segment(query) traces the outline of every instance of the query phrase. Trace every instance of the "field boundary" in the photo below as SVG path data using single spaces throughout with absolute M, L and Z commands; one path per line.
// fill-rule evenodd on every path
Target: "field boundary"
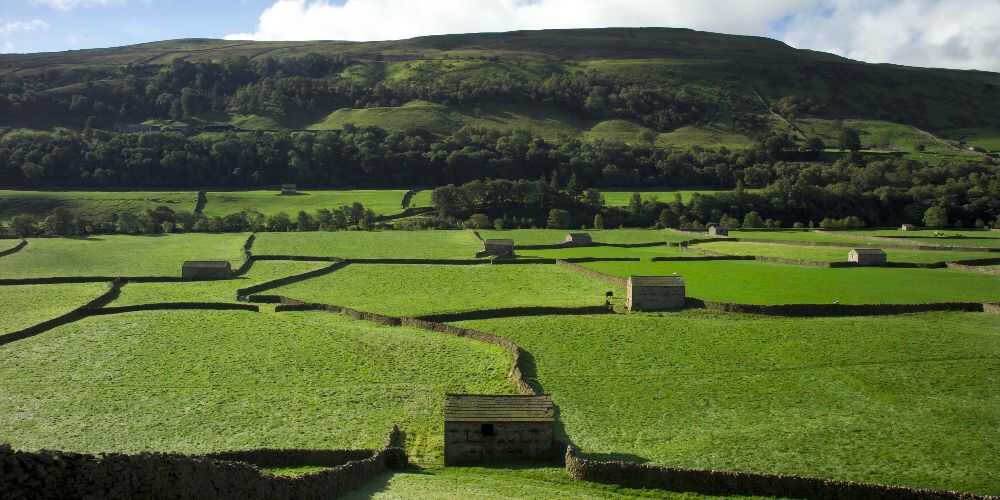
M 581 315 L 614 314 L 613 310 L 604 304 L 596 306 L 563 307 L 547 306 L 531 306 L 473 310 L 453 313 L 438 313 L 418 316 L 414 319 L 439 323 L 447 323 L 465 321 L 517 317 L 561 315 Z
M 1000 497 L 950 491 L 933 490 L 790 475 L 676 468 L 662 465 L 621 461 L 594 460 L 581 457 L 573 446 L 568 446 L 565 456 L 565 471 L 576 480 L 618 485 L 630 488 L 649 488 L 681 492 L 693 492 L 710 495 L 736 495 L 803 498 L 863 498 L 922 499 L 996 499 Z
M 851 262 L 841 261 L 822 261 L 753 255 L 734 255 L 698 247 L 693 249 L 697 253 L 710 257 L 725 258 L 732 260 L 752 260 L 760 262 L 811 267 L 832 268 L 848 268 L 871 267 L 894 268 L 940 269 L 949 268 L 952 263 L 968 267 L 994 265 L 1000 264 L 1000 258 L 968 259 L 953 261 L 941 261 L 925 263 L 901 262 L 890 262 L 874 265 L 863 265 Z M 654 257 L 653 261 L 686 260 L 682 258 L 664 258 Z
M 400 327 L 411 327 L 474 340 L 498 346 L 506 350 L 511 357 L 511 366 L 506 376 L 517 392 L 523 395 L 541 395 L 542 391 L 527 381 L 525 373 L 534 373 L 533 367 L 528 366 L 530 355 L 517 344 L 503 337 L 483 332 L 417 318 L 397 317 L 362 311 L 351 308 L 327 304 L 306 302 L 278 295 L 279 304 L 275 308 L 275 312 L 312 311 L 323 311 L 347 316 L 357 320 L 372 322 L 383 326 Z
M 752 314 L 772 316 L 805 317 L 866 316 L 908 314 L 914 313 L 954 311 L 959 312 L 984 312 L 984 304 L 977 302 L 936 303 L 914 304 L 796 304 L 760 305 L 707 301 L 688 296 L 686 300 L 685 308 L 692 308 L 734 313 Z
M 821 241 L 787 240 L 759 238 L 730 237 L 709 238 L 697 238 L 676 242 L 669 242 L 669 245 L 682 247 L 721 241 L 784 245 L 809 247 L 824 246 L 842 248 L 859 248 L 873 245 L 869 242 Z M 932 251 L 957 251 L 983 253 L 999 253 L 1000 249 L 985 247 L 973 247 L 915 244 L 909 244 L 890 241 L 886 238 L 877 241 L 878 247 L 905 250 Z M 868 239 L 877 237 L 864 237 Z
M 612 285 L 624 287 L 627 285 L 627 279 L 620 277 L 607 274 L 578 265 L 577 263 L 566 260 L 557 260 L 556 264 L 583 275 L 600 280 Z
M 84 316 L 96 316 L 129 313 L 133 312 L 167 310 L 195 310 L 240 311 L 259 312 L 259 306 L 248 304 L 233 303 L 193 302 L 163 302 L 161 303 L 149 303 L 121 306 L 105 307 L 85 310 Z
M 11 248 L 0 252 L 0 257 L 7 256 L 18 252 L 28 245 L 27 239 L 22 239 L 18 244 Z
M 281 287 L 302 281 L 332 273 L 347 266 L 352 262 L 344 260 L 332 264 L 326 267 L 289 276 L 272 280 L 248 287 L 236 290 L 236 300 L 242 300 L 246 297 L 259 292 Z
M 402 433 L 395 425 L 381 449 L 365 450 L 282 450 L 264 449 L 215 453 L 204 455 L 189 455 L 150 453 L 131 455 L 113 453 L 99 455 L 49 451 L 31 452 L 15 451 L 9 446 L 0 444 L 0 470 L 15 472 L 3 482 L 4 491 L 14 498 L 93 498 L 126 499 L 139 497 L 164 498 L 268 499 L 275 498 L 329 498 L 357 488 L 386 472 L 405 468 L 409 464 Z M 277 466 L 319 465 L 331 468 L 295 477 L 286 477 L 267 474 L 259 467 Z
M 110 303 L 118 297 L 125 280 L 115 279 L 110 282 L 109 289 L 97 297 L 68 312 L 56 317 L 11 333 L 0 335 L 0 346 L 41 334 L 57 327 L 77 321 L 87 316 L 89 311 L 98 309 Z

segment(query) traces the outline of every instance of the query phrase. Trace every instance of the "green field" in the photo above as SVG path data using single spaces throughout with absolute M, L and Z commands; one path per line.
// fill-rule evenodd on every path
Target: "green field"
M 424 189 L 419 191 L 411 198 L 410 207 L 416 208 L 425 207 L 434 207 L 433 198 L 433 189 Z
M 482 499 L 497 498 L 520 500 L 546 500 L 556 498 L 591 499 L 631 499 L 662 498 L 675 499 L 720 498 L 655 490 L 639 490 L 572 480 L 562 468 L 523 467 L 510 469 L 465 467 L 447 467 L 410 470 L 384 476 L 345 496 L 348 500 L 359 500 L 363 499 L 384 500 L 404 498 L 416 498 L 438 500 L 448 500 L 458 498 Z
M 831 262 L 847 262 L 849 248 L 840 247 L 807 246 L 763 243 L 719 241 L 710 243 L 703 243 L 691 248 L 696 251 L 700 249 L 731 255 L 748 255 Z M 942 251 L 932 251 L 885 248 L 889 263 L 922 263 L 945 262 L 990 258 L 989 254 L 980 252 Z
M 509 238 L 514 240 L 516 245 L 534 245 L 561 244 L 569 232 L 585 232 L 591 235 L 594 242 L 599 243 L 622 244 L 631 244 L 673 241 L 680 241 L 689 239 L 675 232 L 644 229 L 619 229 L 578 231 L 574 230 L 546 229 L 529 229 L 527 230 L 479 230 L 480 235 L 484 238 Z
M 394 422 L 406 429 L 409 446 L 417 459 L 437 461 L 442 442 L 441 407 L 445 392 L 507 393 L 511 388 L 504 378 L 510 360 L 506 353 L 494 346 L 418 330 L 378 327 L 331 314 L 167 311 L 92 317 L 4 347 L 0 372 L 0 440 L 25 449 L 53 448 L 84 451 L 170 451 L 191 453 L 264 447 L 287 448 L 363 448 L 380 446 Z
M 22 329 L 62 315 L 97 297 L 108 290 L 109 285 L 102 283 L 88 283 L 82 284 L 0 286 L 0 334 L 8 333 Z
M 271 233 L 259 233 L 254 248 L 255 255 L 297 255 L 370 258 L 472 259 L 482 246 L 470 231 L 416 231 L 340 232 Z
M 180 276 L 182 263 L 187 260 L 230 260 L 235 268 L 243 262 L 242 246 L 248 235 L 239 233 L 221 234 L 206 234 L 193 233 L 150 236 L 105 235 L 86 238 L 31 238 L 28 245 L 19 252 L 0 259 L 0 278 L 17 278 L 65 276 Z
M 964 247 L 979 247 L 1000 248 L 1000 232 L 992 231 L 965 231 L 951 230 L 937 231 L 933 230 L 901 231 L 886 230 L 888 231 L 876 231 L 865 233 L 848 233 L 853 235 L 862 234 L 891 239 L 887 241 L 907 244 L 934 245 Z M 935 232 L 942 235 L 936 237 Z
M 782 241 L 798 241 L 818 243 L 843 243 L 872 244 L 869 240 L 870 232 L 854 231 L 850 232 L 844 231 L 796 230 L 791 229 L 787 230 L 771 230 L 765 231 L 743 230 L 729 230 L 729 237 L 743 239 L 752 239 Z M 693 234 L 692 238 L 702 238 L 700 234 Z
M 395 316 L 412 316 L 483 309 L 528 306 L 556 306 L 560 307 L 597 306 L 604 303 L 604 293 L 609 289 L 609 285 L 553 265 L 486 265 L 472 266 L 390 265 L 352 265 L 328 275 L 283 287 L 270 292 L 309 302 L 332 304 Z
M 793 266 L 745 261 L 665 262 L 600 262 L 583 264 L 588 268 L 623 277 L 631 275 L 668 275 L 677 273 L 685 279 L 688 296 L 706 300 L 766 305 L 777 304 L 827 304 L 837 302 L 844 304 L 875 304 L 997 301 L 1000 297 L 1000 280 L 988 275 L 940 269 L 856 268 L 834 269 Z
M 1000 317 L 969 313 L 907 315 L 875 318 L 776 319 L 693 311 L 678 314 L 574 317 L 543 317 L 466 322 L 462 325 L 510 337 L 534 356 L 542 389 L 553 394 L 567 433 L 584 452 L 624 455 L 680 467 L 778 472 L 987 493 L 1000 491 L 1000 479 L 993 473 L 1000 465 L 996 444 L 1000 435 L 1000 397 L 994 389 L 1000 381 Z
M 123 287 L 119 298 L 114 301 L 113 306 L 168 302 L 236 302 L 236 290 L 268 281 L 325 267 L 330 263 L 276 261 L 256 261 L 248 273 L 237 278 L 226 280 L 173 283 L 130 283 Z
M 271 191 L 242 191 L 208 192 L 206 205 L 202 213 L 212 216 L 222 216 L 246 210 L 255 210 L 268 215 L 284 212 L 294 218 L 299 211 L 305 211 L 313 215 L 317 209 L 331 209 L 359 202 L 379 215 L 388 215 L 402 212 L 401 203 L 405 190 L 302 190 L 296 195 L 281 195 L 278 190 Z
M 613 207 L 628 207 L 633 193 L 639 192 L 644 201 L 655 199 L 661 202 L 668 203 L 673 202 L 677 194 L 680 194 L 683 202 L 688 204 L 695 193 L 706 195 L 710 195 L 718 193 L 731 192 L 723 190 L 669 190 L 647 191 L 625 190 L 602 190 L 606 205 Z
M 16 191 L 0 190 L 0 221 L 6 220 L 20 214 L 32 214 L 42 217 L 46 216 L 58 207 L 64 207 L 92 221 L 99 221 L 107 218 L 116 213 L 128 211 L 137 213 L 160 206 L 166 206 L 175 211 L 193 211 L 196 204 L 197 196 L 195 192 L 112 192 L 90 191 Z

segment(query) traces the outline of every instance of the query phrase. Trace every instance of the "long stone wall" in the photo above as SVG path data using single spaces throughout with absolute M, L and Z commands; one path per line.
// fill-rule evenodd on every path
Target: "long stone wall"
M 11 248 L 0 252 L 0 257 L 2 257 L 13 254 L 21 250 L 29 244 L 26 239 L 22 239 L 18 244 Z
M 236 295 L 238 301 L 243 298 L 259 292 L 281 287 L 294 283 L 329 274 L 349 265 L 351 261 L 340 261 L 321 269 L 306 272 L 273 280 L 237 290 Z
M 398 428 L 393 428 L 385 447 L 378 450 L 255 450 L 219 453 L 201 456 L 149 453 L 135 455 L 117 454 L 96 455 L 45 451 L 33 453 L 12 450 L 9 446 L 0 446 L 0 496 L 10 500 L 83 498 L 118 499 L 211 499 L 226 500 L 291 498 L 300 499 L 321 499 L 332 498 L 357 488 L 387 471 L 406 467 L 408 461 Z M 328 469 L 295 477 L 274 476 L 265 473 L 258 467 L 317 465 Z
M 927 312 L 954 311 L 959 312 L 984 312 L 984 305 L 980 303 L 963 302 L 953 303 L 903 304 L 804 304 L 758 305 L 707 301 L 687 296 L 686 307 L 712 310 L 726 312 L 778 316 L 803 317 L 854 316 L 892 315 Z
M 487 333 L 417 318 L 402 318 L 361 311 L 346 307 L 326 304 L 308 303 L 285 297 L 280 297 L 281 304 L 275 307 L 275 312 L 292 311 L 325 311 L 345 315 L 355 319 L 372 322 L 380 325 L 397 327 L 401 326 L 412 327 L 480 341 L 499 346 L 508 352 L 512 358 L 512 363 L 507 375 L 508 380 L 512 383 L 518 393 L 528 395 L 538 395 L 542 393 L 526 381 L 525 373 L 530 371 L 527 367 L 529 357 L 523 349 L 513 342 L 505 338 Z
M 683 492 L 694 492 L 709 495 L 736 495 L 822 499 L 898 499 L 902 500 L 987 499 L 996 500 L 997 496 L 985 496 L 949 491 L 940 491 L 786 475 L 674 468 L 660 465 L 619 461 L 606 461 L 592 460 L 580 457 L 574 447 L 568 446 L 565 458 L 565 467 L 568 474 L 575 479 L 634 488 L 651 488 Z
M 108 290 L 94 299 L 62 315 L 26 328 L 0 336 L 0 346 L 19 340 L 31 337 L 63 325 L 79 320 L 86 316 L 92 311 L 102 307 L 116 299 L 120 295 L 121 287 L 125 284 L 125 280 L 116 279 L 111 282 Z
M 259 306 L 248 304 L 201 302 L 165 302 L 163 303 L 148 303 L 124 306 L 96 308 L 85 311 L 85 316 L 94 316 L 118 314 L 134 312 L 162 310 L 202 310 L 225 311 L 238 311 L 259 312 Z
M 462 312 L 435 314 L 420 316 L 416 319 L 434 322 L 449 323 L 453 322 L 488 319 L 531 316 L 612 314 L 615 312 L 605 305 L 596 306 L 562 307 L 530 306 L 475 310 Z

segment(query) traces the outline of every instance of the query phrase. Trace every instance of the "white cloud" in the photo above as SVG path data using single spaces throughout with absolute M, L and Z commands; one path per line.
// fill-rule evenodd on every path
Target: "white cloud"
M 124 3 L 125 0 L 32 0 L 32 3 L 36 4 L 45 5 L 52 8 L 66 11 L 71 10 L 77 7 L 95 5 L 103 6 L 107 5 Z
M 30 32 L 35 31 L 45 30 L 49 28 L 49 24 L 40 19 L 35 19 L 28 21 L 20 21 L 0 22 L 0 33 L 5 35 L 9 34 Z
M 872 62 L 889 62 L 898 64 L 973 69 L 1000 70 L 1000 0 L 909 0 L 905 1 L 871 0 L 824 0 L 822 4 L 823 15 L 810 15 L 797 17 L 788 24 L 784 39 L 794 46 L 834 52 L 852 58 Z
M 326 0 L 279 0 L 261 14 L 257 32 L 227 35 L 228 39 L 283 40 L 304 40 L 327 39 L 365 41 L 409 38 L 423 35 L 528 29 L 622 26 L 674 26 L 746 34 L 766 33 L 771 23 L 790 12 L 802 10 L 814 4 L 816 0 L 727 0 L 715 2 L 700 0 L 360 0 L 347 0 L 341 5 L 335 5 Z
M 633 26 L 682 27 L 728 33 L 774 36 L 798 47 L 833 52 L 861 60 L 916 65 L 1000 70 L 1000 0 L 495 0 L 347 0 L 338 6 L 329 0 L 278 0 L 261 14 L 255 32 L 230 34 L 226 39 L 283 40 L 348 40 L 363 41 L 400 39 L 423 35 L 528 29 Z M 71 2 L 84 0 L 44 0 L 48 2 Z

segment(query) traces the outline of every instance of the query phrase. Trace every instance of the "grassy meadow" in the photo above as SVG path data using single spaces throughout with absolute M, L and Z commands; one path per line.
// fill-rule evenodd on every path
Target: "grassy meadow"
M 644 314 L 580 317 L 540 317 L 463 322 L 464 326 L 504 335 L 533 354 L 541 387 L 554 396 L 566 434 L 586 453 L 627 457 L 683 467 L 784 473 L 988 493 L 1000 492 L 1000 478 L 993 473 L 1000 465 L 1000 398 L 994 389 L 1000 382 L 1000 317 L 965 312 L 869 318 L 785 319 L 691 311 L 660 315 Z
M 0 335 L 25 328 L 62 315 L 96 298 L 108 290 L 109 285 L 105 283 L 77 284 L 0 286 Z
M 477 266 L 421 265 L 362 265 L 354 264 L 328 275 L 283 287 L 270 292 L 305 301 L 332 304 L 395 316 L 412 316 L 483 309 L 528 306 L 548 306 L 569 307 L 602 305 L 609 285 L 553 265 L 481 265 Z
M 388 215 L 402 212 L 401 203 L 405 190 L 301 190 L 297 195 L 283 195 L 277 190 L 260 190 L 256 191 L 206 192 L 207 200 L 203 213 L 209 216 L 223 216 L 245 210 L 255 210 L 267 215 L 283 212 L 294 218 L 299 211 L 305 211 L 312 214 L 319 209 L 331 209 L 358 202 L 380 215 Z
M 235 268 L 243 262 L 242 247 L 248 235 L 239 233 L 213 234 L 192 233 L 149 236 L 105 235 L 84 238 L 33 238 L 25 248 L 18 252 L 0 259 L 0 278 L 28 278 L 64 276 L 180 276 L 182 263 L 188 260 L 230 260 Z
M 990 275 L 940 269 L 853 268 L 836 269 L 792 266 L 748 261 L 644 262 L 597 262 L 583 264 L 588 268 L 617 276 L 678 274 L 685 279 L 687 295 L 706 300 L 766 305 L 781 304 L 827 304 L 837 302 L 844 304 L 872 304 L 958 302 L 980 302 L 1000 300 L 1000 280 Z
M 483 246 L 470 231 L 396 231 L 374 232 L 343 232 L 265 233 L 259 233 L 254 248 L 255 255 L 294 255 L 327 256 L 347 258 L 411 258 L 434 259 L 472 259 Z
M 0 190 L 0 222 L 21 214 L 32 214 L 44 217 L 60 206 L 91 220 L 103 220 L 116 213 L 124 211 L 139 212 L 165 205 L 175 211 L 194 211 L 197 199 L 197 193 L 193 191 L 183 192 L 133 192 L 71 191 L 20 191 Z
M 236 293 L 238 289 L 245 288 L 268 281 L 325 267 L 330 263 L 277 261 L 256 261 L 249 272 L 242 276 L 233 279 L 225 280 L 172 283 L 129 283 L 122 288 L 120 296 L 110 305 L 119 306 L 166 302 L 216 302 L 229 303 L 236 302 Z
M 168 451 L 192 453 L 263 447 L 290 448 L 362 448 L 379 446 L 394 422 L 407 430 L 408 445 L 418 459 L 437 461 L 442 447 L 441 407 L 445 392 L 506 393 L 511 389 L 504 377 L 509 364 L 508 354 L 494 346 L 407 328 L 385 328 L 327 313 L 275 313 L 167 311 L 92 317 L 0 348 L 0 440 L 22 449 L 50 448 L 84 451 Z
M 676 241 L 681 241 L 688 238 L 682 236 L 675 232 L 658 230 L 642 229 L 579 230 L 546 229 L 518 229 L 501 231 L 491 230 L 479 230 L 480 235 L 484 238 L 508 238 L 513 239 L 516 245 L 532 245 L 561 244 L 569 232 L 585 232 L 590 234 L 594 242 L 598 243 L 621 244 L 631 244 Z
M 848 233 L 852 235 L 862 234 L 884 238 L 889 238 L 889 241 L 919 245 L 933 245 L 967 247 L 983 247 L 1000 249 L 1000 231 L 982 231 L 934 230 L 900 231 L 885 230 L 866 233 Z
M 730 255 L 749 255 L 832 262 L 846 262 L 850 249 L 842 247 L 807 246 L 765 243 L 718 241 L 720 242 L 703 243 L 691 248 L 696 251 L 702 249 Z M 978 252 L 914 250 L 891 248 L 884 248 L 889 262 L 910 263 L 923 263 L 946 262 L 990 258 L 989 254 Z

